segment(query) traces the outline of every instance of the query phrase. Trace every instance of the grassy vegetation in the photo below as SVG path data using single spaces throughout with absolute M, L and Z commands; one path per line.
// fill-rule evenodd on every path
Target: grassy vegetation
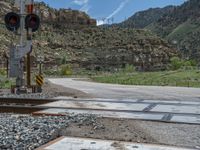
M 186 22 L 180 25 L 175 29 L 174 30 L 174 31 L 167 36 L 167 39 L 170 40 L 175 39 L 179 41 L 185 37 L 187 37 L 188 34 L 199 30 L 199 25 L 195 24 L 193 24 L 190 22 Z
M 200 70 L 197 69 L 197 65 L 196 61 L 192 60 L 184 60 L 177 57 L 173 57 L 172 59 L 171 57 L 171 62 L 169 65 L 169 70 L 157 72 L 138 72 L 136 71 L 134 66 L 133 65 L 129 65 L 127 64 L 124 69 L 118 69 L 117 71 L 113 72 L 96 71 L 92 70 L 80 69 L 81 68 L 77 69 L 72 68 L 70 64 L 65 64 L 61 65 L 55 69 L 45 70 L 45 72 L 44 72 L 46 76 L 67 77 L 88 77 L 94 80 L 94 81 L 106 83 L 112 83 L 128 85 L 143 85 L 164 86 L 170 86 L 191 87 L 200 87 Z
M 0 89 L 3 89 L 10 88 L 12 84 L 12 81 L 7 78 L 6 77 L 6 73 L 5 69 L 0 69 Z
M 67 64 L 63 64 L 65 65 L 61 65 L 56 68 L 52 69 L 45 69 L 43 73 L 45 73 L 43 74 L 49 77 L 55 76 L 60 77 L 72 76 L 73 74 L 73 68 L 72 70 L 71 65 Z
M 100 75 L 101 76 L 93 76 L 92 78 L 94 81 L 106 83 L 112 83 L 128 85 L 144 85 L 163 86 L 171 86 L 190 87 L 200 87 L 200 71 L 196 70 L 180 70 L 176 71 L 172 71 L 154 72 L 136 72 L 130 73 L 124 72 L 120 72 L 112 74 L 109 73 Z
M 12 83 L 11 81 L 5 78 L 2 78 L 0 75 L 0 89 L 7 89 L 11 87 Z

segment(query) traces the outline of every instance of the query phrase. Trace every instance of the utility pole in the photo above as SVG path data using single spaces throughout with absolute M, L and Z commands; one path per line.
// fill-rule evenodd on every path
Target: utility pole
M 17 94 L 19 94 L 23 91 L 24 92 L 26 92 L 25 87 L 24 71 L 24 60 L 25 60 L 23 56 L 20 60 L 19 69 L 20 73 L 19 73 L 17 78 L 16 79 Z M 25 0 L 20 0 L 20 43 L 19 47 L 23 47 L 24 45 L 25 33 L 24 35 L 25 25 L 24 21 L 25 7 Z M 20 48 L 19 51 L 21 51 Z
M 32 46 L 33 47 L 31 44 L 31 50 L 27 55 L 26 70 L 27 68 L 26 72 L 27 70 L 27 86 L 30 87 L 31 87 L 31 62 L 30 58 L 32 50 Z M 33 0 L 31 0 L 30 4 L 26 6 L 28 7 L 25 9 L 27 9 L 27 13 L 29 14 L 33 14 L 33 2 L 34 4 Z M 32 39 L 32 35 L 31 35 L 27 33 L 27 39 Z M 29 32 L 28 30 L 27 32 Z

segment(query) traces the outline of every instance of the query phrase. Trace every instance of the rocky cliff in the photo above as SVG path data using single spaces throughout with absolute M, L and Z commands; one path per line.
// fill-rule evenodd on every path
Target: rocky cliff
M 52 23 L 57 23 L 55 24 L 62 23 L 68 25 L 83 25 L 96 26 L 96 21 L 95 19 L 91 19 L 85 12 L 81 12 L 76 10 L 68 9 L 59 9 L 59 10 L 48 7 L 45 3 L 37 3 L 35 7 L 36 7 L 36 10 L 38 10 L 38 13 L 40 17 L 42 22 L 47 23 L 47 22 Z

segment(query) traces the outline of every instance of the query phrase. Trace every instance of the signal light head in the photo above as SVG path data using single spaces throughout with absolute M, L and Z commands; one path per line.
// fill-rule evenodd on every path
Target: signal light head
M 4 19 L 6 26 L 7 29 L 11 31 L 16 31 L 20 26 L 20 16 L 17 14 L 13 12 L 11 12 L 7 14 L 6 15 Z
M 40 20 L 38 16 L 34 14 L 30 14 L 26 16 L 25 21 L 25 27 L 28 31 L 29 28 L 32 29 L 32 33 L 33 32 L 37 31 L 40 25 Z

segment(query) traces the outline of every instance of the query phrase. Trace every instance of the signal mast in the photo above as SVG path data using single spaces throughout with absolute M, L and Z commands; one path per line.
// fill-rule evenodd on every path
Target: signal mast
M 15 5 L 19 7 L 20 7 L 20 12 L 10 12 L 6 14 L 4 19 L 5 23 L 7 29 L 17 35 L 18 35 L 19 32 L 20 38 L 19 44 L 15 45 L 10 48 L 10 56 L 9 65 L 10 69 L 9 73 L 9 77 L 15 77 L 16 79 L 16 85 L 14 89 L 13 93 L 19 94 L 23 93 L 27 93 L 27 87 L 31 85 L 30 80 L 31 82 L 30 75 L 30 54 L 32 51 L 32 33 L 37 31 L 38 30 L 40 25 L 40 21 L 39 17 L 35 14 L 33 13 L 34 7 L 33 9 L 34 4 L 33 0 L 15 0 Z M 24 71 L 25 61 L 25 57 L 27 54 L 27 85 L 25 84 Z

